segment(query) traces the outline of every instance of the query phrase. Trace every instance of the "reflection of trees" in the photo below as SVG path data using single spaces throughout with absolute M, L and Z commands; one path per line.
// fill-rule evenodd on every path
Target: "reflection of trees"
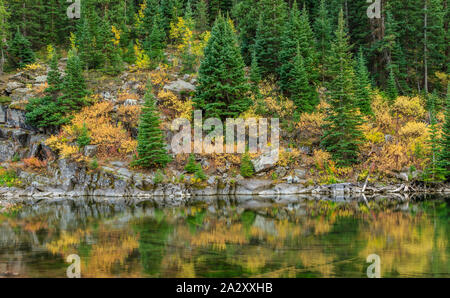
M 375 253 L 381 256 L 382 276 L 410 275 L 418 276 L 426 272 L 433 272 L 435 276 L 448 276 L 448 207 L 441 202 L 399 205 L 387 200 L 372 201 L 368 203 L 324 201 L 310 200 L 292 204 L 246 209 L 229 202 L 213 201 L 192 206 L 163 208 L 151 203 L 128 206 L 118 204 L 70 202 L 23 208 L 13 217 L 0 216 L 0 265 L 2 259 L 12 260 L 11 251 L 16 254 L 14 267 L 0 267 L 0 271 L 16 270 L 23 276 L 40 276 L 44 261 L 48 276 L 64 277 L 67 266 L 64 259 L 70 254 L 77 254 L 81 256 L 83 277 L 143 276 L 164 277 L 324 277 L 340 276 L 364 277 L 368 265 L 365 261 L 367 255 Z M 34 255 L 38 261 L 23 263 Z
M 375 253 L 379 255 L 381 259 L 381 264 L 382 276 L 422 276 L 423 272 L 428 272 L 433 271 L 438 275 L 444 276 L 449 274 L 448 248 L 448 236 L 445 225 L 433 221 L 430 217 L 423 213 L 413 216 L 409 213 L 395 212 L 388 210 L 378 215 L 376 219 L 369 220 L 367 224 L 362 227 L 359 237 L 365 240 L 367 244 L 366 248 L 361 251 L 360 255 L 363 259 L 370 254 Z

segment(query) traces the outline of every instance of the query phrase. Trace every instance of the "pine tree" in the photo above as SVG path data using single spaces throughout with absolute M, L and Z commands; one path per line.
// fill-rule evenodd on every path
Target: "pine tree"
M 430 145 L 431 151 L 430 161 L 428 165 L 425 169 L 423 175 L 425 181 L 432 183 L 440 182 L 445 180 L 446 172 L 444 168 L 441 168 L 439 160 L 439 156 L 441 156 L 441 148 L 439 143 L 438 134 L 437 122 L 435 116 L 436 93 L 429 96 L 429 106 L 430 128 L 430 137 L 428 141 Z
M 186 21 L 190 30 L 193 30 L 194 28 L 194 24 L 193 13 L 191 4 L 191 0 L 188 0 L 186 4 L 184 18 Z
M 210 24 L 211 22 L 212 24 L 219 14 L 219 12 L 225 15 L 232 9 L 233 1 L 234 0 L 209 0 L 208 2 L 209 8 Z
M 311 84 L 316 84 L 318 80 L 317 65 L 317 50 L 315 47 L 316 43 L 316 39 L 311 27 L 309 18 L 309 14 L 307 9 L 305 5 L 304 6 L 299 19 L 300 23 L 299 42 L 301 54 L 304 59 L 305 68 L 309 76 L 309 80 Z
M 12 65 L 16 68 L 21 68 L 25 66 L 34 62 L 35 60 L 35 55 L 31 48 L 31 44 L 27 38 L 21 33 L 18 28 L 17 31 L 13 39 L 10 44 L 9 50 L 8 51 L 10 55 Z
M 294 79 L 292 83 L 289 87 L 290 94 L 292 94 L 291 98 L 300 113 L 307 112 L 312 112 L 316 106 L 319 102 L 319 98 L 314 86 L 309 83 L 309 78 L 304 65 L 304 60 L 301 53 L 299 45 L 297 47 L 297 54 L 295 58 L 294 68 L 292 72 Z
M 165 167 L 171 160 L 171 159 L 167 152 L 164 136 L 162 131 L 160 128 L 160 120 L 156 105 L 155 99 L 152 93 L 150 82 L 145 95 L 145 101 L 140 118 L 140 122 L 138 132 L 138 140 L 137 155 L 136 159 L 132 164 L 136 166 L 147 168 Z
M 286 9 L 286 3 L 282 0 L 261 0 L 259 6 L 260 10 L 261 10 L 257 27 L 254 49 L 256 51 L 257 61 L 261 70 L 261 74 L 265 76 L 271 74 L 278 75 L 278 70 L 281 65 L 279 58 L 279 54 L 282 48 L 281 43 L 281 38 L 284 24 L 287 18 Z
M 331 43 L 332 29 L 331 24 L 329 18 L 330 18 L 329 13 L 327 9 L 325 0 L 321 0 L 319 10 L 314 25 L 314 30 L 317 38 L 317 42 L 316 47 L 318 51 L 318 55 L 319 73 L 323 84 L 325 82 L 326 76 L 325 77 L 326 71 L 325 67 L 326 63 L 326 58 L 329 53 L 329 47 Z
M 243 156 L 242 159 L 240 167 L 240 173 L 242 177 L 247 178 L 251 177 L 253 176 L 255 172 L 253 164 L 247 151 Z
M 261 76 L 259 67 L 257 61 L 256 55 L 255 52 L 252 56 L 252 60 L 250 72 L 250 80 L 252 84 L 252 91 L 257 94 L 259 94 L 259 90 L 258 86 L 261 80 Z
M 444 174 L 447 179 L 450 178 L 450 82 L 447 86 L 447 92 L 445 110 L 445 118 L 444 123 L 442 129 L 442 133 L 440 143 L 440 153 L 438 157 L 439 162 L 438 163 L 439 167 L 444 170 Z
M 5 5 L 4 0 L 0 0 L 0 49 L 1 53 L 0 62 L 0 75 L 2 75 L 4 70 L 5 58 L 5 51 L 4 51 L 7 46 L 7 40 L 9 28 L 8 20 L 9 16 L 9 12 L 7 10 Z
M 396 81 L 394 75 L 394 73 L 392 67 L 389 67 L 389 77 L 388 79 L 386 91 L 389 100 L 392 104 L 395 101 L 398 96 L 398 90 L 396 85 Z
M 66 116 L 59 120 L 58 125 L 67 124 L 71 119 L 70 114 L 74 112 L 80 111 L 87 103 L 85 98 L 88 94 L 87 88 L 83 74 L 83 70 L 81 61 L 79 57 L 76 52 L 72 50 L 69 52 L 68 57 L 66 69 L 61 91 L 62 91 L 62 95 L 58 99 L 58 106 Z
M 26 122 L 32 126 L 43 129 L 53 131 L 59 126 L 59 123 L 64 116 L 60 106 L 58 104 L 58 99 L 62 86 L 61 75 L 58 68 L 58 59 L 57 55 L 54 51 L 50 54 L 52 55 L 50 62 L 50 69 L 48 73 L 47 82 L 48 86 L 44 92 L 44 97 L 30 99 L 26 107 Z
M 188 160 L 188 161 L 184 169 L 187 173 L 189 173 L 193 174 L 197 170 L 198 166 L 195 160 L 195 156 L 194 154 L 190 154 Z
M 355 71 L 355 95 L 356 103 L 360 110 L 363 114 L 368 115 L 372 114 L 371 101 L 371 95 L 369 74 L 367 69 L 366 64 L 363 53 L 362 48 L 360 48 L 358 59 Z
M 208 18 L 207 5 L 205 1 L 206 0 L 199 0 L 197 4 L 196 11 L 196 16 L 195 21 L 196 29 L 201 33 L 205 32 L 209 27 L 209 22 Z
M 299 38 L 301 33 L 300 24 L 300 13 L 298 9 L 297 2 L 295 1 L 290 13 L 289 19 L 285 22 L 281 39 L 281 49 L 279 53 L 279 59 L 281 62 L 281 66 L 279 72 L 279 84 L 281 89 L 285 95 L 290 96 L 291 86 L 295 79 L 295 75 L 293 74 L 296 54 L 297 54 L 296 49 L 297 50 L 300 42 Z
M 166 47 L 166 36 L 159 19 L 159 15 L 156 15 L 154 19 L 152 29 L 150 35 L 146 39 L 144 45 L 147 54 L 151 60 L 153 65 L 151 66 L 155 67 L 162 61 L 164 60 L 164 50 Z
M 229 22 L 223 16 L 219 15 L 213 27 L 210 38 L 204 51 L 204 56 L 199 70 L 198 85 L 194 101 L 196 108 L 204 110 L 206 117 L 216 117 L 220 118 L 231 117 L 238 117 L 239 114 L 247 110 L 251 102 L 248 96 L 249 89 L 250 87 L 245 77 L 244 64 L 237 42 L 235 34 Z
M 88 129 L 85 123 L 83 123 L 83 125 L 80 130 L 79 135 L 76 141 L 80 149 L 82 149 L 90 144 L 91 140 Z
M 250 65 L 254 51 L 254 46 L 256 35 L 257 27 L 257 23 L 259 23 L 254 21 L 259 19 L 259 0 L 242 0 L 235 5 L 233 9 L 233 15 L 234 19 L 237 24 L 237 29 L 239 33 L 239 38 L 241 49 L 242 56 L 246 65 Z
M 326 123 L 323 127 L 324 131 L 321 144 L 327 151 L 331 153 L 338 165 L 348 165 L 357 162 L 359 150 L 358 146 L 362 143 L 364 136 L 360 127 L 362 120 L 357 108 L 354 97 L 354 88 L 353 84 L 354 78 L 353 65 L 348 36 L 345 28 L 343 10 L 339 12 L 338 27 L 335 33 L 335 40 L 331 45 L 330 55 L 328 61 L 328 75 L 332 78 L 331 82 L 326 85 L 329 92 L 329 103 L 331 107 L 327 111 Z

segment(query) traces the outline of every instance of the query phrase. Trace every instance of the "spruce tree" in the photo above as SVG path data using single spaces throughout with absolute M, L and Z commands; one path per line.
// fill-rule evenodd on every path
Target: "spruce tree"
M 299 40 L 298 40 L 300 47 L 301 54 L 304 59 L 305 68 L 309 76 L 309 80 L 311 84 L 316 84 L 318 80 L 317 63 L 317 57 L 316 40 L 310 24 L 309 14 L 305 4 L 304 6 L 299 19 L 300 25 Z
M 60 106 L 58 104 L 58 99 L 62 86 L 61 75 L 58 68 L 58 59 L 57 55 L 54 51 L 50 54 L 52 55 L 50 62 L 50 69 L 48 73 L 47 80 L 48 87 L 44 91 L 44 97 L 30 99 L 26 107 L 26 122 L 30 125 L 37 128 L 41 128 L 45 130 L 55 131 L 58 127 L 60 121 L 64 116 Z
M 318 61 L 320 77 L 323 84 L 326 78 L 326 68 L 325 70 L 326 63 L 326 59 L 329 53 L 329 49 L 331 42 L 332 34 L 332 30 L 329 13 L 327 9 L 325 0 L 321 0 L 319 10 L 314 25 L 314 30 L 317 40 L 316 46 L 318 53 Z
M 367 69 L 366 64 L 363 53 L 362 48 L 360 48 L 356 67 L 355 72 L 355 95 L 356 103 L 360 110 L 363 114 L 368 115 L 372 114 L 371 101 L 371 95 L 369 74 Z
M 327 151 L 331 153 L 338 165 L 349 165 L 358 162 L 359 145 L 363 142 L 364 136 L 360 127 L 362 123 L 362 119 L 358 111 L 354 96 L 354 77 L 352 56 L 350 51 L 349 38 L 345 30 L 343 10 L 339 12 L 338 27 L 335 33 L 335 39 L 331 46 L 330 55 L 328 61 L 328 76 L 333 79 L 327 85 L 330 107 L 327 111 L 326 123 L 323 127 L 324 131 L 321 144 Z
M 248 178 L 253 176 L 255 172 L 253 164 L 247 151 L 243 156 L 242 159 L 240 167 L 240 173 L 244 178 Z
M 166 47 L 166 36 L 160 22 L 159 15 L 156 15 L 154 19 L 152 29 L 150 35 L 146 39 L 144 45 L 147 54 L 151 60 L 153 67 L 156 67 L 160 62 L 164 60 L 164 50 Z
M 295 75 L 293 74 L 295 61 L 296 56 L 299 43 L 299 37 L 301 33 L 300 24 L 300 13 L 298 9 L 297 2 L 295 1 L 290 13 L 289 19 L 285 22 L 281 39 L 281 49 L 279 53 L 279 59 L 281 62 L 281 66 L 279 72 L 279 84 L 281 89 L 286 96 L 290 96 L 291 86 L 295 79 Z
M 9 13 L 6 8 L 4 1 L 5 0 L 0 0 L 0 53 L 0 75 L 2 75 L 4 70 L 5 58 L 5 51 L 4 51 L 7 45 L 6 41 L 9 34 L 9 25 L 8 21 Z
M 301 53 L 299 45 L 297 47 L 297 54 L 295 58 L 294 68 L 292 72 L 294 79 L 292 83 L 289 87 L 289 90 L 292 95 L 291 98 L 297 107 L 297 111 L 301 113 L 306 112 L 312 112 L 316 106 L 319 102 L 319 98 L 314 86 L 309 83 L 309 77 L 304 65 L 304 60 Z
M 447 179 L 450 178 L 450 82 L 447 86 L 447 93 L 445 107 L 445 118 L 444 123 L 442 128 L 442 132 L 440 142 L 440 153 L 438 157 L 439 163 L 439 167 L 444 170 L 444 174 Z
M 136 159 L 132 162 L 133 166 L 138 166 L 146 168 L 150 168 L 165 167 L 171 160 L 171 159 L 167 152 L 164 135 L 160 127 L 160 117 L 157 110 L 156 101 L 152 92 L 151 83 L 149 82 L 144 99 L 145 101 L 140 118 L 138 133 L 138 141 L 137 154 Z
M 13 39 L 10 44 L 8 51 L 11 59 L 11 63 L 13 67 L 17 68 L 21 68 L 29 64 L 34 63 L 35 59 L 35 55 L 32 50 L 30 41 L 21 33 L 18 28 L 17 31 Z
M 393 69 L 389 65 L 389 76 L 387 84 L 386 93 L 390 102 L 393 103 L 396 99 L 398 96 L 398 91 L 395 78 Z
M 252 60 L 250 72 L 250 80 L 252 84 L 252 91 L 257 94 L 259 94 L 259 90 L 258 86 L 261 80 L 261 76 L 259 67 L 257 61 L 256 55 L 255 52 L 252 56 Z
M 196 108 L 204 110 L 206 117 L 215 117 L 219 118 L 234 117 L 238 117 L 242 112 L 246 111 L 251 103 L 248 93 L 250 87 L 245 77 L 244 64 L 237 42 L 235 34 L 228 20 L 221 15 L 219 15 L 213 27 L 210 38 L 204 50 L 204 57 L 199 68 L 198 85 L 194 100 Z
M 205 1 L 206 0 L 199 0 L 197 4 L 196 11 L 195 16 L 196 14 L 195 21 L 196 29 L 201 33 L 205 32 L 209 27 L 209 22 L 208 18 L 207 5 Z
M 265 76 L 271 74 L 278 76 L 278 70 L 281 65 L 279 54 L 282 48 L 281 44 L 281 40 L 284 24 L 287 18 L 286 5 L 283 0 L 261 0 L 259 6 L 260 10 L 261 10 L 257 26 L 255 43 L 254 48 L 256 52 L 257 60 L 261 70 L 261 74 Z
M 83 69 L 81 60 L 75 51 L 71 50 L 68 55 L 67 65 L 61 91 L 62 91 L 62 95 L 58 99 L 58 107 L 66 116 L 60 119 L 60 121 L 56 124 L 61 125 L 70 122 L 72 113 L 79 111 L 87 104 L 86 97 L 88 94 L 87 88 L 83 74 Z
M 237 24 L 237 29 L 239 33 L 239 38 L 241 49 L 242 56 L 246 65 L 250 65 L 252 60 L 252 56 L 254 52 L 254 46 L 258 22 L 254 21 L 259 19 L 259 0 L 242 0 L 235 5 L 233 9 L 233 17 Z
M 423 175 L 424 181 L 432 183 L 440 182 L 445 180 L 446 172 L 444 168 L 441 168 L 441 163 L 439 162 L 439 158 L 441 155 L 441 147 L 439 143 L 438 134 L 437 122 L 435 116 L 436 93 L 429 96 L 429 106 L 430 128 L 430 137 L 428 141 L 430 145 L 431 150 L 431 154 L 429 163 L 425 169 Z
M 188 160 L 188 161 L 184 169 L 187 173 L 189 173 L 194 174 L 198 167 L 198 165 L 195 160 L 195 156 L 194 154 L 190 154 Z

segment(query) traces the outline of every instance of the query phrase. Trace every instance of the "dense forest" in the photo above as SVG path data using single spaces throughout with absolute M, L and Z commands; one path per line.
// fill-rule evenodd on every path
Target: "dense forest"
M 445 181 L 450 175 L 449 10 L 447 0 L 380 0 L 381 17 L 369 17 L 368 8 L 373 4 L 363 0 L 86 0 L 68 2 L 64 0 L 0 0 L 1 77 L 21 71 L 45 70 L 47 81 L 24 105 L 27 124 L 51 136 L 46 143 L 63 157 L 70 157 L 96 168 L 112 156 L 128 160 L 133 167 L 154 169 L 187 162 L 186 171 L 195 175 L 194 180 L 206 181 L 205 169 L 219 167 L 224 158 L 244 177 L 254 176 L 251 156 L 235 157 L 210 156 L 210 165 L 202 168 L 191 155 L 182 161 L 166 150 L 165 133 L 168 121 L 180 116 L 191 119 L 193 110 L 201 109 L 206 117 L 280 118 L 282 142 L 278 166 L 292 170 L 299 166 L 308 168 L 309 183 L 331 183 L 343 180 L 364 180 L 372 174 L 381 179 L 405 171 L 408 180 L 415 179 L 432 183 Z M 115 94 L 114 104 L 99 92 L 100 85 L 113 82 L 125 74 L 132 80 L 141 82 L 136 91 L 121 87 Z M 194 78 L 195 91 L 178 94 L 172 93 L 163 88 L 172 78 Z M 96 144 L 100 149 L 96 156 L 86 157 L 82 149 L 90 144 Z M 267 174 L 275 181 L 285 175 L 279 168 Z M 130 98 L 141 102 L 137 105 L 113 106 Z M 80 2 L 80 17 L 68 18 L 68 11 L 76 12 Z M 44 161 L 27 161 L 36 168 Z

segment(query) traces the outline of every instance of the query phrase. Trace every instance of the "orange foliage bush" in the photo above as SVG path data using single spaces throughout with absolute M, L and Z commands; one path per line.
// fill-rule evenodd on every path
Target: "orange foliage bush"
M 98 145 L 98 154 L 100 158 L 105 157 L 123 157 L 135 151 L 137 142 L 131 138 L 130 134 L 123 128 L 121 123 L 116 124 L 112 117 L 113 104 L 108 102 L 99 102 L 90 107 L 86 107 L 74 116 L 71 124 L 63 127 L 60 134 L 49 138 L 46 143 L 52 148 L 57 150 L 65 157 L 73 157 L 77 155 L 78 149 L 75 145 L 80 129 L 84 124 L 87 127 L 92 145 Z
M 117 110 L 117 116 L 120 122 L 124 123 L 127 127 L 137 127 L 139 123 L 139 120 L 141 112 L 141 107 L 139 106 L 127 106 L 121 105 Z
M 42 161 L 35 157 L 29 157 L 31 158 L 23 159 L 23 160 L 25 167 L 32 170 L 41 170 L 47 167 L 47 163 L 46 161 Z

